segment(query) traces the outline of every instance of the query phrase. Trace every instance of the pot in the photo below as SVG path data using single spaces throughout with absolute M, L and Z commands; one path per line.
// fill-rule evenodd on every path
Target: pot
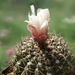
M 13 70 L 13 66 L 9 65 L 11 66 L 9 66 L 2 71 L 2 75 L 14 75 Z

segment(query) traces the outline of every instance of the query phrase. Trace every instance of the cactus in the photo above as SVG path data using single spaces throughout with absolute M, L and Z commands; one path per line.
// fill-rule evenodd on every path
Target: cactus
M 13 72 L 17 75 L 73 75 L 73 73 L 75 69 L 75 56 L 73 53 L 72 54 L 68 44 L 65 41 L 60 35 L 53 34 L 49 34 L 48 33 L 49 37 L 46 41 L 45 43 L 38 43 L 34 41 L 32 37 L 27 37 L 23 38 L 19 44 L 15 46 L 14 50 L 15 50 L 14 54 L 13 54 L 11 59 L 10 62 L 13 67 Z
M 73 75 L 75 70 L 75 55 L 72 53 L 71 52 L 70 46 L 65 42 L 64 38 L 59 35 L 55 34 L 48 33 L 49 26 L 48 23 L 50 20 L 49 15 L 50 17 L 49 12 L 49 10 L 47 9 L 39 9 L 36 17 L 35 12 L 35 10 L 33 4 L 31 7 L 32 15 L 29 14 L 28 17 L 29 17 L 29 21 L 25 20 L 27 21 L 24 21 L 28 23 L 28 29 L 31 33 L 32 34 L 31 38 L 30 36 L 23 38 L 22 39 L 20 43 L 14 47 L 14 52 L 10 60 L 10 64 L 12 67 L 12 68 L 14 75 Z

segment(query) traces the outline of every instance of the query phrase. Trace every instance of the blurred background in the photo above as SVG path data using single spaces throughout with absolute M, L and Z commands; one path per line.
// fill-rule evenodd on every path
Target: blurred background
M 51 16 L 50 27 L 49 32 L 54 33 L 52 32 L 56 32 L 58 34 L 60 33 L 63 38 L 64 36 L 64 39 L 68 42 L 69 42 L 70 45 L 72 49 L 72 52 L 75 53 L 75 49 L 74 51 L 75 47 L 74 48 L 75 44 L 75 0 L 0 0 L 0 70 L 1 70 L 6 67 L 8 66 L 7 63 L 10 57 L 9 56 L 6 51 L 9 50 L 11 51 L 14 46 L 18 43 L 19 43 L 21 38 L 27 36 L 31 35 L 30 34 L 30 33 L 27 29 L 27 23 L 26 23 L 23 21 L 28 19 L 28 12 L 30 12 L 30 5 L 34 4 L 36 9 L 39 8 L 48 8 L 50 11 Z

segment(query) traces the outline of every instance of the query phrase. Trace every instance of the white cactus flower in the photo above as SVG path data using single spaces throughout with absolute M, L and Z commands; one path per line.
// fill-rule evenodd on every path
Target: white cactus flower
M 31 33 L 35 41 L 39 42 L 43 42 L 47 40 L 48 36 L 48 30 L 49 28 L 48 23 L 50 20 L 50 14 L 48 9 L 38 9 L 37 11 L 37 15 L 35 15 L 35 10 L 34 5 L 32 5 L 30 6 L 32 14 L 30 16 L 30 12 L 28 15 L 29 21 L 26 20 L 24 21 L 28 23 L 28 29 Z

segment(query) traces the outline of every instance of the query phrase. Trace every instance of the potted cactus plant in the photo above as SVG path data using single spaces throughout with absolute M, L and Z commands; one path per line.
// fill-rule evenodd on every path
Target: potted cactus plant
M 29 37 L 22 38 L 21 42 L 14 47 L 14 52 L 9 62 L 10 64 L 10 66 L 4 70 L 2 72 L 3 75 L 75 75 L 74 73 L 75 69 L 75 56 L 71 51 L 70 47 L 67 42 L 66 43 L 63 37 L 62 37 L 58 34 L 52 33 L 48 33 L 50 17 L 50 14 L 48 9 L 38 9 L 37 11 L 37 15 L 35 15 L 35 10 L 34 5 L 32 5 L 30 6 L 32 14 L 28 14 L 29 21 L 27 20 L 24 21 L 28 23 L 28 29 L 32 35 L 33 36 L 27 36 Z

